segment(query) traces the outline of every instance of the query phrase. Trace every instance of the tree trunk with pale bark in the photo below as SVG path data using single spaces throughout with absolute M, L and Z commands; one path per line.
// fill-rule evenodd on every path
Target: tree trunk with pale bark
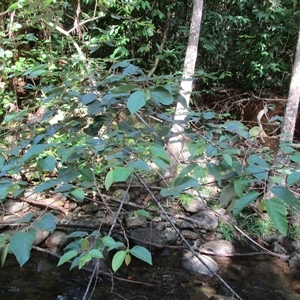
M 179 160 L 182 153 L 183 148 L 184 144 L 184 132 L 186 123 L 186 119 L 188 115 L 188 110 L 193 84 L 193 79 L 197 57 L 200 31 L 201 25 L 203 5 L 203 0 L 194 0 L 193 5 L 193 10 L 191 23 L 188 44 L 184 63 L 183 74 L 181 84 L 182 89 L 180 93 L 185 98 L 186 106 L 185 106 L 178 102 L 176 106 L 175 114 L 174 119 L 174 123 L 172 127 L 172 131 L 174 135 L 171 139 L 170 137 L 167 147 L 170 154 L 171 161 L 170 167 L 166 175 L 167 176 L 174 175 L 176 172 Z

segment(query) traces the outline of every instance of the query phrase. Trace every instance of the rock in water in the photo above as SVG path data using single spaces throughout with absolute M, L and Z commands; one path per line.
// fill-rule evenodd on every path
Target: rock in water
M 202 275 L 206 275 L 211 277 L 214 276 L 213 272 L 217 272 L 218 268 L 218 266 L 214 259 L 208 256 L 204 255 L 199 255 L 199 256 L 202 260 L 207 266 L 207 267 L 195 256 L 189 251 L 186 251 L 183 256 L 181 263 L 182 267 L 188 270 Z

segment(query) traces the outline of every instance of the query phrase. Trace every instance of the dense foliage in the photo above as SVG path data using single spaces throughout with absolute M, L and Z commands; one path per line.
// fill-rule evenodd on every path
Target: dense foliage
M 174 106 L 180 100 L 184 105 L 184 99 L 179 93 L 179 82 L 188 35 L 189 18 L 191 11 L 191 1 L 169 3 L 169 1 L 135 1 L 131 2 L 103 1 L 99 4 L 89 1 L 73 4 L 60 1 L 24 1 L 13 3 L 3 2 L 0 18 L 1 97 L 0 110 L 1 115 L 0 198 L 3 203 L 9 197 L 19 198 L 30 186 L 36 192 L 59 193 L 81 203 L 93 191 L 100 202 L 101 194 L 113 189 L 113 184 L 130 180 L 135 176 L 142 178 L 162 178 L 170 159 L 164 147 L 171 134 Z M 188 141 L 186 147 L 190 157 L 188 164 L 184 164 L 179 176 L 164 184 L 160 196 L 176 199 L 188 188 L 205 189 L 208 176 L 212 176 L 218 186 L 223 188 L 219 203 L 237 216 L 242 216 L 250 205 L 257 207 L 259 212 L 266 210 L 278 230 L 286 235 L 288 231 L 287 209 L 300 210 L 299 201 L 293 193 L 300 179 L 298 167 L 300 155 L 290 144 L 281 145 L 281 156 L 275 162 L 273 152 L 259 145 L 256 131 L 235 120 L 231 120 L 229 114 L 212 111 L 190 111 L 189 125 L 185 133 Z M 205 8 L 200 47 L 198 77 L 204 92 L 212 88 L 268 89 L 287 91 L 299 17 L 299 4 L 295 1 L 265 2 L 259 5 L 249 1 L 210 1 Z M 81 267 L 92 258 L 101 258 L 103 247 L 119 248 L 112 270 L 117 270 L 124 261 L 128 263 L 130 253 L 151 264 L 149 253 L 143 248 L 129 248 L 106 237 L 99 237 L 95 249 L 90 249 L 83 234 L 78 243 L 71 246 L 59 264 L 76 257 L 75 265 Z M 56 222 L 51 213 L 40 216 L 27 215 L 20 222 L 30 223 L 30 230 L 19 232 L 12 237 L 1 236 L 0 246 L 13 252 L 22 266 L 28 260 L 36 229 L 54 231 Z M 264 193 L 268 186 L 272 186 L 271 190 L 275 197 L 266 200 Z M 295 164 L 285 165 L 283 158 L 288 155 Z M 157 64 L 154 77 L 147 74 Z M 287 175 L 287 186 L 282 186 L 282 177 Z M 19 247 L 26 244 L 25 252 Z

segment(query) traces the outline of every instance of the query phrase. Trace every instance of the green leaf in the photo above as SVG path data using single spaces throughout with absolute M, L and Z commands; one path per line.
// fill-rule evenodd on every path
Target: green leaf
M 211 111 L 207 112 L 203 112 L 203 114 L 202 114 L 204 119 L 206 120 L 210 120 L 216 117 L 214 116 L 216 115 L 215 112 Z
M 52 232 L 55 230 L 56 226 L 56 220 L 55 216 L 50 213 L 45 213 L 47 214 L 43 215 L 41 219 L 33 223 L 34 228 L 44 230 L 51 232 Z
M 194 178 L 186 176 L 187 177 L 182 178 L 178 178 L 176 182 L 175 181 L 176 186 L 171 188 L 162 188 L 160 194 L 164 197 L 166 197 L 172 195 L 175 197 L 178 197 L 182 191 L 188 188 L 193 187 L 198 187 L 199 185 L 198 181 Z
M 143 216 L 147 218 L 151 217 L 150 216 L 149 212 L 145 210 L 141 209 L 140 209 L 136 211 L 138 215 Z
M 245 180 L 242 178 L 237 178 L 235 179 L 234 180 L 234 188 L 238 196 L 241 198 L 244 192 L 246 185 Z
M 300 210 L 300 205 L 299 201 L 291 191 L 286 188 L 282 186 L 273 186 L 270 190 L 274 195 L 288 204 L 294 207 L 299 210 Z
M 125 247 L 124 243 L 120 242 L 115 242 L 114 244 L 109 247 L 108 246 L 108 251 L 110 251 L 114 249 L 122 248 L 126 248 Z
M 94 177 L 93 172 L 90 168 L 86 167 L 82 167 L 84 168 L 78 169 L 78 172 L 86 179 L 91 182 L 94 182 Z
M 79 269 L 80 269 L 88 262 L 92 260 L 92 256 L 88 254 L 84 255 L 84 256 L 79 258 Z
M 58 179 L 51 179 L 41 184 L 34 189 L 34 193 L 39 193 L 43 191 L 48 190 L 53 187 L 60 184 L 62 182 Z
M 277 198 L 273 198 L 265 201 L 266 207 L 266 209 L 270 218 L 279 232 L 285 236 L 286 236 L 288 228 L 288 224 L 286 214 L 286 209 L 285 205 L 282 200 L 281 200 Z
M 79 202 L 82 202 L 84 200 L 85 192 L 81 189 L 75 189 L 75 190 L 70 193 L 70 194 L 72 197 L 74 199 Z
M 68 238 L 72 238 L 83 237 L 87 236 L 89 234 L 86 232 L 80 231 L 76 231 L 72 233 L 67 236 Z
M 39 157 L 38 162 L 37 160 L 39 166 L 45 171 L 49 171 L 53 172 L 55 168 L 56 161 L 54 157 L 50 156 L 44 159 L 40 158 Z
M 146 247 L 138 246 L 134 246 L 133 248 L 129 250 L 130 254 L 131 254 L 141 260 L 151 265 L 152 265 L 152 258 L 151 254 L 148 249 L 144 248 Z
M 223 206 L 228 206 L 233 200 L 237 198 L 237 196 L 238 196 L 236 192 L 233 184 L 231 183 L 229 183 L 229 184 L 222 188 L 222 190 L 220 196 L 220 205 Z
M 154 158 L 152 159 L 153 163 L 154 163 L 160 168 L 164 170 L 166 170 L 168 166 L 162 159 L 158 158 Z
M 250 192 L 246 194 L 239 199 L 234 209 L 233 214 L 235 216 L 241 212 L 244 208 L 256 200 L 259 195 L 259 193 L 257 192 Z
M 198 164 L 194 163 L 192 163 L 190 164 L 183 169 L 178 176 L 179 177 L 183 177 L 192 171 L 197 167 L 198 167 Z
M 131 256 L 128 252 L 125 257 L 125 263 L 127 267 L 130 263 L 131 261 Z
M 260 180 L 267 180 L 268 176 L 268 172 L 266 172 L 265 168 L 264 168 L 260 166 L 253 165 L 245 168 L 248 173 L 249 174 L 255 177 Z
M 93 258 L 95 258 L 100 259 L 105 257 L 103 255 L 102 252 L 97 249 L 93 249 L 91 250 L 90 250 L 88 254 Z
M 161 146 L 156 144 L 152 144 L 150 147 L 150 150 L 152 154 L 155 158 L 158 158 L 162 160 L 166 163 L 169 164 L 170 162 L 170 156 L 169 158 L 168 154 L 165 149 Z
M 115 273 L 119 268 L 120 268 L 124 261 L 126 256 L 127 252 L 123 250 L 121 250 L 117 252 L 114 256 L 112 260 L 112 268 Z
M 133 114 L 135 113 L 146 104 L 146 93 L 143 91 L 137 91 L 130 95 L 127 102 L 127 107 L 131 114 Z
M 9 243 L 5 245 L 2 250 L 1 259 L 1 266 L 2 268 L 5 262 L 8 254 L 8 252 L 10 248 L 10 243 Z
M 232 166 L 232 157 L 228 154 L 226 153 L 222 155 L 223 158 L 226 163 L 230 166 Z
M 59 266 L 70 260 L 78 255 L 78 251 L 76 250 L 72 250 L 67 252 L 59 259 L 59 261 L 57 265 L 58 266 Z
M 109 189 L 114 182 L 113 174 L 113 170 L 110 170 L 106 176 L 105 179 L 105 186 L 106 190 L 110 190 Z
M 146 171 L 150 171 L 150 169 L 147 163 L 146 162 L 141 160 L 136 160 L 138 161 L 135 161 L 132 163 L 131 164 L 134 168 L 139 170 Z
M 222 176 L 220 172 L 220 167 L 216 165 L 213 163 L 207 163 L 206 166 L 207 173 L 214 176 L 214 177 L 218 182 L 219 185 L 221 185 Z
M 42 153 L 48 148 L 49 148 L 50 145 L 44 144 L 37 144 L 39 145 L 34 145 L 30 147 L 27 151 L 21 158 L 19 162 L 22 163 L 26 162 L 28 160 L 34 156 L 35 156 Z
M 154 102 L 158 102 L 164 105 L 169 105 L 173 103 L 174 101 L 174 99 L 172 95 L 168 90 L 163 87 L 157 87 L 152 91 L 151 92 L 151 97 Z
M 21 267 L 29 260 L 30 256 L 30 252 L 31 248 L 36 236 L 36 231 L 32 229 L 27 230 L 29 231 L 24 232 L 22 231 L 17 233 L 13 235 L 10 241 L 10 248 L 16 257 L 17 260 Z
M 82 104 L 85 105 L 86 105 L 92 102 L 96 99 L 97 99 L 97 95 L 93 93 L 88 93 L 84 95 L 83 96 L 81 100 Z
M 131 174 L 133 170 L 132 171 L 132 167 L 116 167 L 113 171 L 113 176 L 114 182 L 121 182 L 126 181 Z
M 294 154 L 296 155 L 291 155 L 290 158 L 291 160 L 297 163 L 300 163 L 300 154 Z
M 294 172 L 290 174 L 287 177 L 287 182 L 288 186 L 291 186 L 300 181 L 300 172 Z
M 209 147 L 208 145 L 206 149 L 205 152 L 206 150 L 206 155 L 209 157 L 217 156 L 219 153 L 218 149 L 215 147 L 211 145 L 209 145 Z
M 113 245 L 117 242 L 110 236 L 104 236 L 102 239 L 103 244 L 108 247 L 114 246 Z
M 269 164 L 262 158 L 259 156 L 254 154 L 252 155 L 247 159 L 248 163 L 254 165 L 256 164 L 268 169 L 269 168 L 270 168 Z

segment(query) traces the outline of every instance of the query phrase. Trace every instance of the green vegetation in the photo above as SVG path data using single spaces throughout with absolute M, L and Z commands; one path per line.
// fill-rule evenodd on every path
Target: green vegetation
M 275 93 L 283 99 L 287 92 L 298 28 L 300 7 L 297 1 L 266 1 L 261 4 L 251 1 L 208 1 L 204 15 L 195 86 L 185 132 L 189 161 L 182 164 L 179 175 L 167 182 L 162 178 L 171 160 L 165 146 L 172 134 L 174 106 L 179 102 L 186 106 L 185 99 L 179 92 L 184 53 L 186 49 L 191 8 L 190 1 L 128 1 L 84 1 L 79 8 L 70 3 L 59 1 L 22 0 L 17 2 L 2 1 L 0 20 L 0 122 L 0 202 L 4 203 L 10 198 L 20 198 L 29 187 L 36 193 L 59 194 L 81 204 L 87 195 L 94 194 L 100 203 L 102 193 L 113 193 L 115 183 L 130 183 L 138 177 L 145 179 L 147 183 L 154 178 L 165 183 L 159 196 L 177 198 L 182 202 L 190 200 L 182 192 L 187 189 L 208 190 L 204 183 L 209 176 L 220 189 L 227 189 L 220 196 L 220 203 L 246 224 L 243 229 L 263 236 L 277 229 L 281 234 L 293 236 L 287 222 L 288 209 L 300 210 L 300 201 L 295 195 L 300 179 L 300 153 L 293 143 L 281 143 L 275 154 L 269 147 L 262 145 L 250 125 L 233 118 L 238 112 L 230 107 L 236 93 L 243 99 L 254 93 L 265 99 L 269 93 Z M 112 263 L 112 270 L 117 271 L 123 263 L 129 264 L 132 255 L 151 264 L 151 255 L 146 248 L 138 246 L 132 248 L 98 233 L 75 232 L 72 237 L 76 239 L 66 249 L 58 264 L 74 259 L 72 265 L 82 267 L 93 258 L 102 258 L 104 246 L 116 250 Z M 3 264 L 9 251 L 13 252 L 21 266 L 30 258 L 30 252 L 37 230 L 53 231 L 56 227 L 54 214 L 46 212 L 42 214 L 27 214 L 19 223 L 28 223 L 27 231 L 19 231 L 12 236 L 0 235 Z M 263 223 L 256 217 L 244 218 L 243 211 L 246 207 L 269 214 L 270 221 Z M 218 230 L 230 241 L 232 228 L 224 223 Z M 149 216 L 145 210 L 136 210 L 133 215 Z M 274 196 L 267 198 L 265 192 L 269 187 Z M 276 115 L 269 123 L 283 119 Z M 292 164 L 286 163 L 286 157 L 290 158 Z M 92 235 L 94 243 L 88 242 Z M 217 103 L 214 108 L 210 102 Z

